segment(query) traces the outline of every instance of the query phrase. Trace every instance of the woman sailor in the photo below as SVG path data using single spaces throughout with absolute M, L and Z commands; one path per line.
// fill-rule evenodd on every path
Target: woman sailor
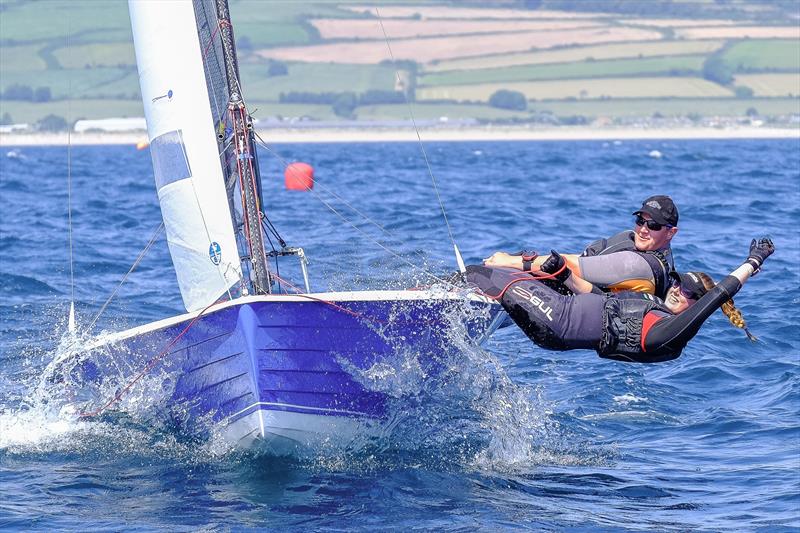
M 564 261 L 555 251 L 541 267 L 541 277 L 514 269 L 475 265 L 467 267 L 467 281 L 478 286 L 484 293 L 499 300 L 514 321 L 533 342 L 544 348 L 554 350 L 595 349 L 601 357 L 624 361 L 650 363 L 675 359 L 705 321 L 720 306 L 733 324 L 747 331 L 741 315 L 731 299 L 748 279 L 759 271 L 763 263 L 774 251 L 774 244 L 765 237 L 751 243 L 749 254 L 745 262 L 717 284 L 703 272 L 672 273 L 673 284 L 663 301 L 647 293 L 629 292 L 602 294 L 569 270 Z M 563 295 L 543 282 L 542 278 L 553 278 L 564 283 L 575 295 Z

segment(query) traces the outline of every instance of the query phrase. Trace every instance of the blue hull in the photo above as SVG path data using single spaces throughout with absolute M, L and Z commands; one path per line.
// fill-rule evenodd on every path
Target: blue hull
M 142 374 L 162 374 L 168 384 L 160 410 L 190 430 L 201 420 L 226 429 L 226 437 L 244 448 L 265 442 L 275 450 L 309 445 L 344 431 L 346 440 L 371 427 L 378 427 L 387 416 L 390 394 L 370 381 L 375 370 L 389 368 L 412 353 L 421 374 L 433 380 L 459 342 L 480 343 L 503 319 L 499 305 L 476 299 L 379 299 L 324 302 L 299 298 L 262 297 L 241 299 L 198 316 L 187 315 L 160 327 L 157 323 L 99 347 L 70 372 L 80 374 L 80 382 L 97 384 L 113 378 L 118 389 Z M 84 412 L 92 412 L 106 403 L 108 398 L 94 398 L 92 407 L 83 406 Z M 111 366 L 116 370 L 114 377 L 102 368 Z M 114 364 L 98 364 L 101 359 Z

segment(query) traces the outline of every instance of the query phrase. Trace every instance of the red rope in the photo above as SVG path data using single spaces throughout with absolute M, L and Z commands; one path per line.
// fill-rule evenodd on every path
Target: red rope
M 548 274 L 536 275 L 530 272 L 530 276 L 538 280 L 551 279 L 555 278 L 558 274 L 562 273 L 567 267 L 566 261 L 563 266 L 555 272 Z
M 372 317 L 367 316 L 339 305 L 334 302 L 320 298 L 314 297 L 300 292 L 300 288 L 288 281 L 273 273 L 272 276 L 273 277 L 297 291 L 296 295 L 310 300 L 329 305 L 355 317 L 387 324 L 388 322 Z
M 212 45 L 217 34 L 220 29 L 223 25 L 232 26 L 227 20 L 220 20 L 217 26 L 211 36 L 208 44 L 207 44 L 203 54 L 203 58 L 205 59 L 211 46 Z
M 149 361 L 145 367 L 122 389 L 110 400 L 101 407 L 91 412 L 80 412 L 79 418 L 88 418 L 96 416 L 106 410 L 112 405 L 117 402 L 146 374 L 151 370 L 167 355 L 169 350 L 174 346 L 177 341 L 185 335 L 203 314 L 217 302 L 215 301 L 204 309 L 174 338 L 163 348 L 161 352 Z

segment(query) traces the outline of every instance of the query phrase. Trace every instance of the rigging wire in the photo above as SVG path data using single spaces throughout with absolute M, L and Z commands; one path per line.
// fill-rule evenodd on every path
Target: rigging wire
M 164 228 L 164 222 L 162 221 L 154 231 L 145 247 L 142 250 L 128 271 L 112 292 L 88 326 L 87 331 L 90 331 L 113 299 L 121 287 L 126 281 L 129 276 L 136 268 L 152 246 Z
M 385 251 L 407 265 L 440 282 L 449 283 L 447 280 L 412 262 L 399 253 L 393 250 L 376 239 L 357 226 L 357 225 L 343 215 L 335 208 L 326 201 L 313 189 L 309 189 L 316 198 L 320 202 L 345 223 L 360 233 L 367 239 L 377 245 Z M 289 165 L 280 155 L 275 152 L 256 134 L 257 139 L 261 146 L 285 165 Z M 362 215 L 365 219 L 379 227 L 380 226 L 351 206 L 347 206 Z
M 317 199 L 346 223 L 386 251 L 408 265 L 439 281 L 443 281 L 440 277 L 408 260 L 396 252 L 390 249 L 366 233 L 345 217 L 329 204 L 322 199 L 317 192 L 312 190 Z M 439 203 L 442 210 L 451 240 L 455 248 L 460 270 L 464 272 L 463 263 L 452 234 L 432 171 L 417 131 L 417 135 L 419 140 L 429 173 L 433 181 Z M 377 228 L 387 236 L 392 236 L 384 227 L 353 206 L 334 192 L 326 188 L 326 191 Z M 286 168 L 289 163 L 269 147 L 257 132 L 253 130 L 254 136 L 257 143 L 280 161 Z M 241 87 L 239 78 L 235 76 L 232 80 L 245 107 L 246 101 Z M 221 20 L 214 9 L 214 15 L 217 19 L 217 29 L 212 36 L 212 40 L 223 23 L 233 27 L 229 20 Z M 274 228 L 264 212 L 261 220 L 266 219 L 268 224 Z M 282 241 L 276 230 L 275 237 Z M 416 254 L 421 256 L 421 252 Z
M 310 190 L 318 200 L 343 221 L 391 255 L 412 268 L 440 282 L 450 283 L 448 281 L 411 261 L 374 238 L 353 223 L 327 202 L 314 190 Z M 464 264 L 454 238 L 451 227 L 447 218 L 442 199 L 417 127 L 407 96 L 403 93 L 406 99 L 423 156 L 430 176 L 432 180 L 437 197 L 448 231 L 450 239 L 453 244 L 459 269 L 463 273 L 465 269 Z M 321 187 L 368 222 L 376 227 L 387 236 L 394 236 L 384 228 L 384 227 L 356 208 L 331 190 Z M 282 157 L 269 147 L 257 132 L 253 130 L 256 142 L 282 163 L 285 168 L 289 163 Z M 232 80 L 245 107 L 246 103 L 238 77 L 236 75 Z M 230 20 L 221 20 L 214 9 L 214 15 L 217 19 L 217 30 L 221 24 L 230 24 Z M 262 212 L 262 223 L 265 218 L 268 224 L 272 226 L 266 214 Z M 387 38 L 387 44 L 391 55 L 391 49 Z M 415 252 L 418 256 L 422 256 L 421 252 Z M 276 237 L 281 240 L 276 230 Z M 216 29 L 212 38 L 217 34 Z
M 387 237 L 393 238 L 396 236 L 379 223 L 364 213 L 338 194 L 333 190 L 326 187 L 319 182 L 315 182 L 315 187 L 322 189 L 325 193 L 329 194 L 344 205 L 349 209 L 361 217 L 368 223 L 374 226 L 379 230 Z M 256 139 L 259 145 L 282 164 L 285 169 L 289 166 L 289 162 L 278 153 L 270 148 L 257 132 L 255 132 Z M 313 194 L 320 202 L 332 211 L 335 212 L 333 208 L 323 200 L 315 189 L 310 188 L 306 189 Z M 423 260 L 426 258 L 422 251 L 410 252 Z M 368 235 L 369 240 L 380 245 L 379 241 Z M 399 253 L 392 252 L 393 255 L 400 257 Z
M 402 93 L 408 108 L 409 113 L 427 169 L 431 179 L 448 232 L 451 242 L 453 245 L 459 270 L 463 273 L 465 272 L 465 266 L 453 234 L 433 171 L 418 129 L 411 104 L 405 89 Z M 384 26 L 379 10 L 376 5 L 375 10 L 390 56 L 392 63 L 395 67 L 395 73 L 398 83 L 402 83 L 397 68 L 397 64 L 391 46 L 389 38 Z
M 68 331 L 73 334 L 76 330 L 75 311 L 75 290 L 74 267 L 73 234 L 72 211 L 72 191 L 71 168 L 71 134 L 72 126 L 70 125 L 71 115 L 71 98 L 72 94 L 71 87 L 72 76 L 68 73 L 68 85 L 67 118 L 68 125 L 67 132 L 67 174 L 68 210 L 68 230 L 69 252 L 70 280 L 70 306 L 68 318 Z M 71 64 L 71 54 L 70 37 L 71 27 L 69 13 L 67 19 L 66 46 Z
M 394 235 L 381 225 L 340 196 L 333 190 L 326 187 L 322 183 L 315 182 L 315 186 L 320 188 L 325 192 L 329 194 L 342 203 L 352 211 L 361 216 L 364 220 L 377 228 L 387 237 L 394 237 Z M 255 135 L 259 145 L 268 152 L 282 164 L 284 168 L 288 167 L 290 163 L 278 153 L 270 148 L 261 136 L 255 131 Z M 316 196 L 319 196 L 314 189 L 307 189 Z

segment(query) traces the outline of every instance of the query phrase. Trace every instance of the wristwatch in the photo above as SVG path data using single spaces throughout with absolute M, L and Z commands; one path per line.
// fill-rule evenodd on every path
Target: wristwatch
M 522 270 L 527 272 L 531 271 L 533 265 L 532 264 L 534 260 L 538 255 L 535 252 L 531 255 L 524 253 L 521 255 L 522 259 Z

